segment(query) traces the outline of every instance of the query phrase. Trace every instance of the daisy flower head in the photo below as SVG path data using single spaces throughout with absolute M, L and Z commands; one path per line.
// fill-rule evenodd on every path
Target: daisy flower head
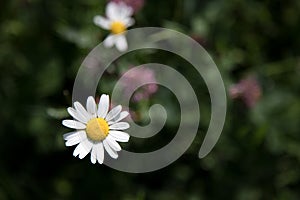
M 80 159 L 84 158 L 87 154 L 91 152 L 90 160 L 94 165 L 98 160 L 98 163 L 102 164 L 104 160 L 104 148 L 110 156 L 115 159 L 119 157 L 117 151 L 121 151 L 121 147 L 117 142 L 128 142 L 130 135 L 122 131 L 129 128 L 129 124 L 126 122 L 120 122 L 130 114 L 126 111 L 122 111 L 122 107 L 120 104 L 109 111 L 109 96 L 104 94 L 100 96 L 100 100 L 98 106 L 92 96 L 88 97 L 86 104 L 86 109 L 78 102 L 74 102 L 74 108 L 70 107 L 67 110 L 70 115 L 75 119 L 73 120 L 63 120 L 62 123 L 65 126 L 77 130 L 63 135 L 66 146 L 70 146 L 77 145 L 73 153 L 75 157 L 79 155 Z
M 111 32 L 108 36 L 103 42 L 105 47 L 109 47 L 110 48 L 115 45 L 118 50 L 121 51 L 126 51 L 128 47 L 127 41 L 124 33 L 127 29 L 129 27 L 133 25 L 135 20 L 131 17 L 133 13 L 133 9 L 124 3 L 122 2 L 117 3 L 115 2 L 110 2 L 107 4 L 106 11 L 106 18 L 99 15 L 95 16 L 93 22 L 98 26 L 102 28 Z

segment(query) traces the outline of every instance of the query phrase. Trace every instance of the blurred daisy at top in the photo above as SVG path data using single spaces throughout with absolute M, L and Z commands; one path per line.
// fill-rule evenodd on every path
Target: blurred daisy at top
M 117 151 L 121 151 L 121 147 L 117 142 L 128 142 L 130 136 L 122 130 L 129 129 L 129 124 L 126 122 L 119 122 L 127 117 L 129 113 L 126 111 L 122 111 L 122 107 L 120 104 L 109 111 L 109 96 L 104 94 L 100 98 L 98 106 L 92 96 L 88 97 L 86 104 L 86 109 L 78 102 L 74 102 L 74 108 L 70 107 L 67 110 L 70 115 L 75 119 L 73 120 L 63 120 L 62 123 L 65 126 L 76 130 L 72 132 L 64 134 L 63 136 L 66 141 L 65 145 L 70 146 L 77 145 L 73 153 L 75 157 L 79 155 L 80 159 L 84 158 L 87 154 L 91 152 L 90 160 L 94 165 L 98 160 L 98 163 L 102 164 L 104 160 L 104 148 L 110 156 L 115 159 L 119 157 Z
M 102 28 L 111 32 L 108 36 L 103 42 L 105 47 L 109 47 L 110 48 L 115 45 L 118 50 L 121 51 L 126 51 L 128 47 L 127 41 L 125 35 L 126 34 L 124 34 L 128 27 L 132 26 L 134 23 L 134 19 L 132 18 L 131 17 L 133 13 L 133 9 L 124 3 L 122 2 L 117 3 L 113 2 L 109 2 L 106 7 L 106 18 L 99 15 L 95 16 L 93 22 L 98 26 Z

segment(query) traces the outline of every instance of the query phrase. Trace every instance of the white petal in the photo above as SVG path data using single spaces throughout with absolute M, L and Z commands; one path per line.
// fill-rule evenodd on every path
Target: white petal
M 88 118 L 82 113 L 79 111 L 75 109 L 77 108 L 74 109 L 78 118 L 80 118 L 80 122 L 85 123 L 89 122 L 88 121 Z
M 68 140 L 75 137 L 82 137 L 80 138 L 85 139 L 86 137 L 86 132 L 82 130 L 83 131 L 76 131 L 67 133 L 63 135 L 64 140 Z
M 115 118 L 120 113 L 122 109 L 122 107 L 123 106 L 119 105 L 115 107 L 107 114 L 107 115 L 105 119 L 108 121 L 110 121 L 110 120 Z
M 112 149 L 116 151 L 121 151 L 121 147 L 114 139 L 114 138 L 108 135 L 106 138 L 106 140 Z
M 81 151 L 84 151 L 83 146 L 83 141 L 81 141 L 77 147 L 75 149 L 73 153 L 74 158 L 75 157 L 81 153 Z
M 78 114 L 79 112 L 83 117 L 84 115 L 84 117 L 88 122 L 92 117 L 92 115 L 88 113 L 84 107 L 78 102 L 76 102 L 75 101 L 74 106 L 76 110 Z
M 118 20 L 119 16 L 118 10 L 118 6 L 117 4 L 113 2 L 109 2 L 106 7 L 106 14 L 107 18 L 111 19 L 112 20 Z
M 83 149 L 85 150 L 81 151 L 81 153 L 79 154 L 79 158 L 82 159 L 90 152 L 93 146 L 93 143 L 88 140 L 84 140 L 83 143 Z
M 73 137 L 71 136 L 77 133 L 76 131 L 72 131 L 74 132 L 69 132 L 63 135 L 64 140 L 67 140 L 71 138 L 69 137 Z
M 110 28 L 110 20 L 107 19 L 101 16 L 98 15 L 94 17 L 93 20 L 96 25 L 106 30 L 109 30 Z
M 90 96 L 89 96 L 87 100 L 87 105 L 86 103 L 87 111 L 92 115 L 94 116 L 92 117 L 96 117 L 97 109 L 96 103 L 94 97 Z
M 127 27 L 128 27 L 132 26 L 135 22 L 136 21 L 132 18 L 128 17 L 129 18 L 125 18 L 123 21 L 126 26 Z
M 63 120 L 62 123 L 63 125 L 69 128 L 78 129 L 85 129 L 86 127 L 87 126 L 82 123 L 74 120 Z
M 75 145 L 85 140 L 86 140 L 87 136 L 86 138 L 86 134 L 85 136 L 71 137 L 73 138 L 68 139 L 68 142 L 67 140 L 65 144 L 67 147 Z
M 86 123 L 87 122 L 86 118 L 82 115 L 78 113 L 77 112 L 74 108 L 70 107 L 67 109 L 67 110 L 70 115 L 75 119 L 83 123 Z
M 97 160 L 97 154 L 96 149 L 96 145 L 93 145 L 91 153 L 91 155 L 90 159 L 93 164 L 95 164 Z
M 97 160 L 99 164 L 102 164 L 104 159 L 104 150 L 102 142 L 101 142 L 97 144 L 96 145 L 96 150 Z
M 100 97 L 100 99 L 98 107 L 98 111 L 97 113 L 99 118 L 105 118 L 107 114 L 109 107 L 109 96 L 104 94 Z
M 75 149 L 73 153 L 73 157 L 74 156 L 76 157 L 78 154 L 80 159 L 84 158 L 89 152 L 90 152 L 93 145 L 93 143 L 86 139 L 87 140 L 85 140 L 81 142 L 80 143 Z
M 112 158 L 116 159 L 118 156 L 117 152 L 115 151 L 111 148 L 105 138 L 103 141 L 103 143 L 104 147 L 107 152 Z
M 103 42 L 103 43 L 106 48 L 110 48 L 115 44 L 116 40 L 116 39 L 115 35 L 110 35 L 112 34 L 108 35 L 107 37 Z
M 128 45 L 125 37 L 123 34 L 120 34 L 115 36 L 116 38 L 116 43 L 115 41 L 116 47 L 119 51 L 126 51 L 128 49 Z
M 129 134 L 126 133 L 121 131 L 109 131 L 109 136 L 113 137 L 116 141 L 123 142 L 128 142 L 129 138 L 130 138 Z
M 124 130 L 129 128 L 130 127 L 128 123 L 126 122 L 120 122 L 113 124 L 109 126 L 110 129 L 115 130 Z
M 118 122 L 127 117 L 129 114 L 127 111 L 123 111 L 113 119 L 107 123 L 110 125 L 114 123 Z
M 82 140 L 80 138 L 76 137 L 71 139 L 70 139 L 66 141 L 65 145 L 68 146 L 72 146 L 77 144 L 81 142 Z
M 73 152 L 73 156 L 75 157 L 81 153 L 81 150 L 82 146 L 80 143 L 75 149 Z
M 128 6 L 124 3 L 122 2 L 117 5 L 119 5 L 118 8 L 118 15 L 119 19 L 122 19 L 130 17 L 132 14 L 133 16 L 133 9 L 129 6 Z

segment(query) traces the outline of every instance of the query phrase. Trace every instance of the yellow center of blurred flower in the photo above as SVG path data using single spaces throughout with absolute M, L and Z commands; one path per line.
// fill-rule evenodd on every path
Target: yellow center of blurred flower
M 111 27 L 111 32 L 114 34 L 119 34 L 125 31 L 126 29 L 125 25 L 124 23 L 119 21 L 114 21 L 116 22 L 112 22 Z
M 102 118 L 92 118 L 87 124 L 86 131 L 88 138 L 94 141 L 100 141 L 106 138 L 109 132 L 109 127 L 107 121 Z

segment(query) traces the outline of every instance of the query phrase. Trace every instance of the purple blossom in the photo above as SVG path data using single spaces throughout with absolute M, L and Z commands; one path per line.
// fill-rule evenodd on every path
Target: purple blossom
M 229 90 L 229 94 L 232 99 L 240 99 L 244 102 L 246 106 L 250 108 L 254 106 L 256 106 L 255 105 L 261 96 L 262 90 L 261 92 L 261 88 L 258 82 L 255 77 L 249 76 L 241 80 L 236 84 L 232 85 Z
M 144 85 L 144 84 L 144 83 L 149 82 L 156 82 L 155 74 L 154 71 L 148 68 L 144 67 L 139 67 L 125 73 L 120 80 L 120 83 L 123 88 L 124 93 L 128 95 L 132 92 L 137 85 L 143 85 L 145 86 L 143 86 L 136 91 L 133 95 L 133 101 L 137 102 L 144 99 L 149 99 L 151 95 L 152 95 L 157 92 L 158 88 L 157 84 L 153 83 L 149 84 Z

